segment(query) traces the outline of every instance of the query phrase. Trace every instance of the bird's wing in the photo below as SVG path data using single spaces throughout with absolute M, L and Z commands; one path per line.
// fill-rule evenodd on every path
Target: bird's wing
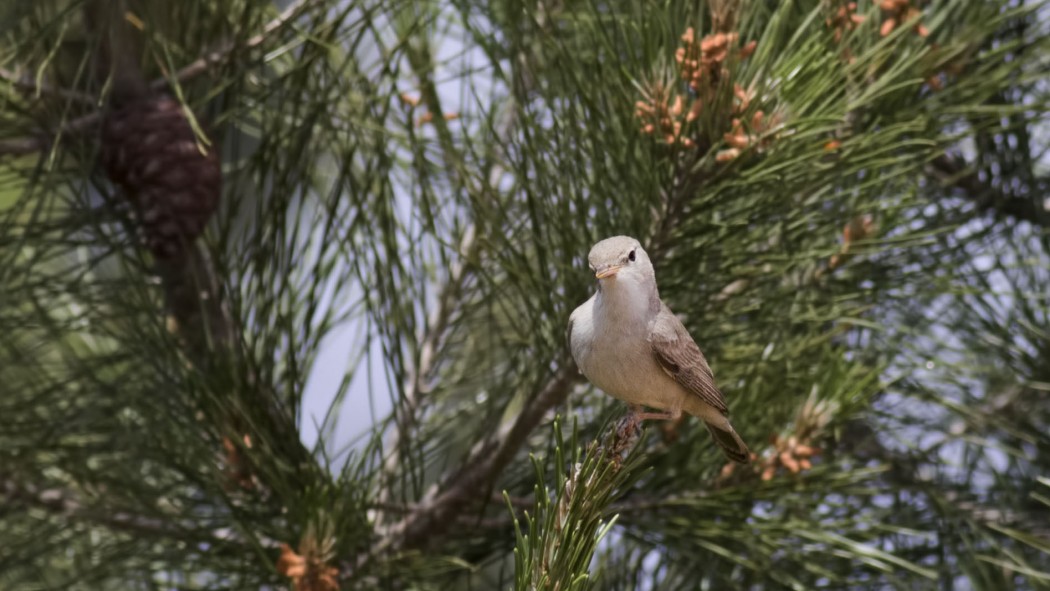
M 674 315 L 666 305 L 662 305 L 661 311 L 653 323 L 649 336 L 654 356 L 664 370 L 678 383 L 688 391 L 698 396 L 705 402 L 725 414 L 729 413 L 725 399 L 715 384 L 713 375 L 701 351 L 678 318 Z

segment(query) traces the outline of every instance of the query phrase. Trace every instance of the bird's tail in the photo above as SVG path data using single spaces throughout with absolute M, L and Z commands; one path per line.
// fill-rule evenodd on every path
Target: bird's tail
M 750 452 L 747 446 L 733 428 L 729 422 L 726 420 L 719 425 L 705 421 L 707 427 L 717 445 L 721 447 L 726 456 L 731 460 L 739 463 L 746 464 L 750 461 Z

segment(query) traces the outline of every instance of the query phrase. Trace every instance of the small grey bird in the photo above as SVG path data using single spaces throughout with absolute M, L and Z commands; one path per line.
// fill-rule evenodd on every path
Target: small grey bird
M 628 403 L 631 413 L 628 418 L 635 422 L 648 419 L 677 419 L 683 411 L 703 420 L 714 439 L 730 460 L 746 464 L 750 458 L 749 449 L 730 424 L 725 398 L 716 386 L 713 375 L 702 353 L 682 323 L 660 299 L 652 263 L 638 241 L 628 236 L 616 236 L 598 242 L 589 253 L 589 265 L 598 280 L 598 291 L 571 314 L 568 330 L 572 355 L 581 371 L 593 384 L 613 397 Z M 662 413 L 642 412 L 642 406 L 660 409 Z

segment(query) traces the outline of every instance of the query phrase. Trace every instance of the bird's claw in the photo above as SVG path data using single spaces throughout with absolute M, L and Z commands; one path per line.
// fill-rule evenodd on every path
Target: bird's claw
M 632 409 L 629 413 L 622 418 L 617 427 L 617 431 L 616 432 L 619 439 L 624 440 L 635 436 L 639 430 L 640 420 L 637 412 Z
M 614 432 L 615 434 L 608 449 L 609 454 L 618 469 L 621 466 L 626 454 L 633 446 L 637 440 L 640 431 L 639 426 L 639 421 L 636 413 L 630 412 L 621 419 L 617 425 Z

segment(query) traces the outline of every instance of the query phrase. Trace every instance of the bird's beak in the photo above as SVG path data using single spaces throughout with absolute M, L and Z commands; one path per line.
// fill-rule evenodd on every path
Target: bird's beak
M 603 279 L 614 276 L 621 270 L 622 266 L 617 265 L 613 265 L 599 270 L 595 273 L 596 279 Z

